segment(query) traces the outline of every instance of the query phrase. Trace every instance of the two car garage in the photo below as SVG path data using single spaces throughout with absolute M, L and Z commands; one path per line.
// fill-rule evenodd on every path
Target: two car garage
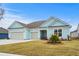
M 24 39 L 24 33 L 22 32 L 11 32 L 10 35 L 11 33 L 10 38 L 11 39 L 15 39 L 19 40 L 22 39 L 20 40 Z
M 28 27 L 26 24 L 16 21 L 8 28 L 9 34 L 9 38 L 11 39 L 15 39 L 19 40 L 22 39 L 20 40 L 28 39 L 26 40 L 31 39 L 38 39 L 38 32 L 32 30 L 32 31 L 28 28 L 30 28 L 28 24 Z M 32 25 L 31 25 L 32 27 L 34 26 Z
M 13 32 L 9 33 L 10 40 L 11 39 L 15 39 L 20 40 L 24 39 L 24 32 Z M 37 35 L 39 34 L 36 32 L 32 32 L 31 35 L 31 39 L 37 39 L 39 37 Z M 10 36 L 10 34 L 11 34 L 11 35 Z

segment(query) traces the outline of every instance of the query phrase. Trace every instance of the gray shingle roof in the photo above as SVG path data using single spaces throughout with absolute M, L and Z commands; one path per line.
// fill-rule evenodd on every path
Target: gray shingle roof
M 5 28 L 0 27 L 0 33 L 8 33 L 8 30 L 4 29 Z
M 75 30 L 71 32 L 70 33 L 78 32 L 77 31 L 79 30 Z
M 29 24 L 25 24 L 17 21 L 16 22 L 20 23 L 22 25 L 27 28 L 36 28 L 43 24 L 43 23 L 47 22 L 52 19 L 59 20 L 60 22 L 61 20 L 60 19 L 53 17 L 51 17 L 47 20 L 36 21 Z M 63 22 L 67 24 L 64 26 L 68 26 L 70 25 L 66 23 L 67 22 L 62 21 Z
M 27 24 L 17 21 L 14 21 L 20 24 L 25 27 L 27 27 Z
M 47 21 L 45 20 L 41 21 L 39 21 L 33 22 L 29 24 L 27 24 L 27 27 L 30 28 L 37 28 L 38 27 L 45 22 Z
M 29 24 L 25 24 L 21 22 L 15 21 L 16 22 L 27 28 L 37 28 L 38 27 L 46 21 L 44 20 L 40 21 L 36 21 Z
M 14 22 L 16 22 L 27 28 L 37 28 L 38 27 L 46 21 L 46 20 L 41 21 L 43 20 L 39 21 L 36 21 L 29 24 L 25 24 L 21 22 L 17 21 Z

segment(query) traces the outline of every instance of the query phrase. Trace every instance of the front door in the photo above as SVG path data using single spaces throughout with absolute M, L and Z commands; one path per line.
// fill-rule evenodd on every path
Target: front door
M 40 38 L 43 39 L 47 39 L 47 30 L 40 30 Z

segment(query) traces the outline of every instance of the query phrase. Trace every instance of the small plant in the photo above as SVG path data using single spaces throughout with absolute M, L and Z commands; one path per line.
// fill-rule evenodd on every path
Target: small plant
M 56 35 L 52 35 L 49 40 L 49 43 L 61 43 L 61 42 L 58 36 Z

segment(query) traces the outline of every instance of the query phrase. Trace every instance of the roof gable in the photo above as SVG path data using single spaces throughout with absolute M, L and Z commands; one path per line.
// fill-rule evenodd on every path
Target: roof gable
M 65 25 L 65 24 L 59 21 L 54 21 L 53 23 L 48 26 L 60 26 Z
M 39 27 L 48 27 L 53 26 L 51 27 L 56 26 L 67 26 L 65 25 L 69 26 L 70 26 L 70 25 L 62 20 L 59 19 L 54 17 L 49 18 L 45 23 L 44 23 Z
M 26 24 L 16 21 L 14 22 L 13 22 L 9 28 L 9 29 L 13 28 L 11 29 L 16 28 L 24 28 Z

